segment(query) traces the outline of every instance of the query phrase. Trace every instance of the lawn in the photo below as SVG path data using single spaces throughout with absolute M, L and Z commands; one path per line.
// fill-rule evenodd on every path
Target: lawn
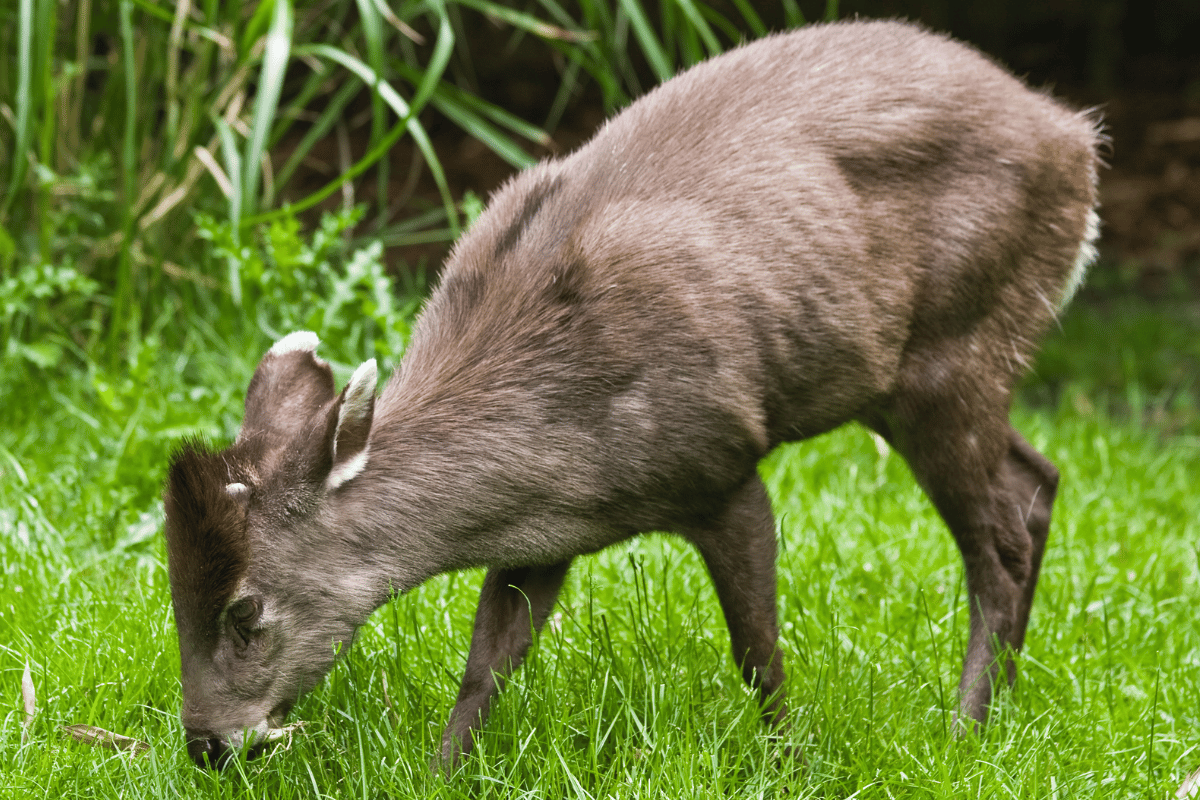
M 305 725 L 265 757 L 214 775 L 195 769 L 183 751 L 177 652 L 162 543 L 160 490 L 166 456 L 177 439 L 192 431 L 229 439 L 237 430 L 244 386 L 269 338 L 256 328 L 196 329 L 174 336 L 167 312 L 125 362 L 111 367 L 88 361 L 53 371 L 20 373 L 9 363 L 3 393 L 6 423 L 0 434 L 0 698 L 0 792 L 13 797 L 717 797 L 1169 797 L 1200 761 L 1200 503 L 1194 490 L 1200 466 L 1193 394 L 1163 390 L 1159 353 L 1178 349 L 1176 362 L 1190 365 L 1196 332 L 1184 321 L 1111 348 L 1108 331 L 1144 329 L 1160 310 L 1127 303 L 1117 308 L 1081 305 L 1063 321 L 1014 415 L 1017 428 L 1062 468 L 1063 482 L 1017 688 L 1003 695 L 983 736 L 959 739 L 949 729 L 967 624 L 962 571 L 951 539 L 900 459 L 852 427 L 772 454 L 760 467 L 776 505 L 780 540 L 780 615 L 790 680 L 792 727 L 779 739 L 766 735 L 730 656 L 723 620 L 699 557 L 679 540 L 654 535 L 576 562 L 548 629 L 500 701 L 475 756 L 448 779 L 429 770 L 466 655 L 480 572 L 441 576 L 375 613 L 352 652 L 292 714 Z M 141 756 L 76 743 L 62 729 L 75 723 L 95 726 L 149 743 Z M 21 685 L 28 664 L 37 710 L 26 728 Z M 360 353 L 333 353 L 341 382 Z M 1124 389 L 1103 368 L 1115 359 Z

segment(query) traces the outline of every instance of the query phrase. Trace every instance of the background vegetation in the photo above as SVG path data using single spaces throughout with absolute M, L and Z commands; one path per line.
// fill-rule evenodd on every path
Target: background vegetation
M 1200 762 L 1199 504 L 1192 488 L 1200 471 L 1200 317 L 1185 246 L 1162 291 L 1137 293 L 1151 262 L 1108 251 L 1092 283 L 1051 336 L 1018 404 L 1017 425 L 1064 470 L 1064 483 L 1018 691 L 1006 696 L 984 737 L 961 742 L 946 734 L 966 623 L 960 569 L 952 543 L 901 462 L 854 429 L 775 454 L 763 467 L 781 518 L 781 606 L 797 724 L 780 742 L 764 736 L 729 658 L 720 613 L 696 556 L 670 539 L 652 538 L 580 562 L 552 625 L 493 716 L 479 756 L 448 782 L 427 771 L 465 656 L 478 573 L 442 577 L 377 613 L 352 655 L 294 713 L 308 725 L 284 748 L 219 779 L 192 769 L 181 748 L 177 654 L 164 565 L 159 494 L 167 452 L 187 432 L 230 439 L 238 427 L 243 389 L 258 357 L 281 332 L 317 330 L 340 378 L 372 354 L 386 371 L 398 361 L 436 256 L 480 210 L 484 184 L 464 179 L 461 165 L 481 157 L 498 174 L 527 165 L 676 70 L 763 31 L 861 9 L 838 4 L 604 0 L 495 3 L 484 0 L 184 2 L 15 0 L 0 7 L 0 730 L 0 796 L 432 796 L 1167 797 Z M 1121 82 L 1121 47 L 1103 48 L 1112 17 L 1072 16 L 1098 53 L 1081 74 L 1092 93 Z M 114 753 L 73 743 L 60 726 L 87 723 L 149 742 L 149 756 Z M 974 19 L 934 3 L 932 23 L 970 28 Z M 526 77 L 496 87 L 497 52 Z M 27 721 L 20 686 L 27 664 L 38 702 Z

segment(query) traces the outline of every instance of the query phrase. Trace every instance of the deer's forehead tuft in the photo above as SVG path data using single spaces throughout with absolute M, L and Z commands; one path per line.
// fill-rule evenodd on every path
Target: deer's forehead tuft
M 164 498 L 168 570 L 177 625 L 182 633 L 206 638 L 214 634 L 221 611 L 232 597 L 249 564 L 249 543 L 246 524 L 245 501 L 252 472 L 238 446 L 219 452 L 200 440 L 189 440 L 182 444 L 171 458 Z M 240 488 L 230 490 L 231 484 Z

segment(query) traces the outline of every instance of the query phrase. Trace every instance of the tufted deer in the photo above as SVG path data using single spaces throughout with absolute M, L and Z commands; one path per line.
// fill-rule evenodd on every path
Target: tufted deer
M 1033 91 L 971 48 L 903 22 L 846 22 L 771 36 L 697 66 L 636 101 L 574 154 L 538 165 L 511 180 L 454 249 L 399 368 L 376 399 L 376 363 L 364 362 L 339 394 L 312 332 L 287 335 L 265 354 L 247 390 L 244 423 L 234 443 L 220 452 L 192 439 L 171 460 L 165 495 L 169 572 L 182 659 L 183 723 L 194 760 L 218 766 L 234 747 L 254 749 L 331 667 L 336 649 L 388 598 L 445 571 L 487 565 L 461 690 L 443 737 L 441 757 L 449 764 L 470 750 L 497 691 L 548 616 L 572 559 L 647 531 L 672 531 L 697 546 L 712 577 L 743 677 L 760 693 L 765 721 L 778 726 L 786 716 L 783 659 L 777 644 L 774 522 L 755 464 L 774 447 L 857 420 L 901 452 L 957 541 L 965 565 L 971 627 L 959 692 L 961 719 L 984 721 L 996 684 L 1015 675 L 1011 654 L 1023 644 L 1059 475 L 1008 423 L 1012 386 L 1029 362 L 1037 338 L 1071 296 L 1094 253 L 1098 131 L 1093 120 Z

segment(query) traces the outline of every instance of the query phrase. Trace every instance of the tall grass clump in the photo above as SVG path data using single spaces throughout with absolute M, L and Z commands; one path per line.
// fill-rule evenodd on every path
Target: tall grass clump
M 286 0 L 249 4 L 184 1 L 169 7 L 143 2 L 57 4 L 51 0 L 23 0 L 5 8 L 0 46 L 17 56 L 0 70 L 0 105 L 15 136 L 0 138 L 6 151 L 0 159 L 0 253 L 6 302 L 27 311 L 5 327 L 5 354 L 44 367 L 65 349 L 38 345 L 43 336 L 66 338 L 88 353 L 101 343 L 113 355 L 144 333 L 156 301 L 215 289 L 234 313 L 241 306 L 243 282 L 237 275 L 208 273 L 197 212 L 227 220 L 235 244 L 253 237 L 257 226 L 292 216 L 343 189 L 346 209 L 358 204 L 355 179 L 375 169 L 383 189 L 376 192 L 380 212 L 371 218 L 378 233 L 400 215 L 401 233 L 449 241 L 461 228 L 459 212 L 421 117 L 433 103 L 518 168 L 532 161 L 517 141 L 545 143 L 545 133 L 444 80 L 457 39 L 452 14 L 440 0 L 405 5 L 395 14 L 382 2 L 296 3 Z M 403 135 L 411 138 L 435 181 L 440 199 L 434 208 L 391 209 L 387 204 L 387 152 Z M 295 182 L 300 167 L 328 137 L 348 139 L 352 113 L 366 99 L 370 130 L 363 153 L 343 152 L 324 186 L 311 191 Z
M 100 347 L 115 365 L 153 322 L 155 305 L 215 292 L 225 315 L 242 310 L 244 280 L 213 264 L 196 214 L 228 221 L 234 246 L 253 238 L 260 226 L 295 216 L 314 224 L 306 209 L 369 206 L 353 233 L 389 243 L 452 241 L 462 229 L 462 210 L 429 132 L 429 124 L 457 126 L 516 170 L 530 164 L 571 101 L 594 81 L 609 112 L 675 71 L 766 28 L 751 4 L 739 1 L 723 13 L 698 0 L 670 0 L 651 8 L 624 0 L 588 0 L 571 9 L 551 0 L 518 6 L 484 0 L 423 0 L 393 5 L 376 0 L 266 0 L 252 4 L 189 0 L 168 4 L 137 0 L 108 3 L 17 0 L 0 10 L 0 125 L 13 133 L 0 139 L 0 263 L 4 301 L 20 310 L 5 330 L 4 354 L 40 368 Z M 527 121 L 482 98 L 467 39 L 475 18 L 510 30 L 512 47 L 528 39 L 556 54 L 558 92 L 543 121 Z M 430 176 L 435 195 L 391 201 L 410 176 L 396 176 L 389 154 L 404 139 L 415 153 L 414 166 Z M 788 23 L 803 21 L 797 6 L 784 3 Z

